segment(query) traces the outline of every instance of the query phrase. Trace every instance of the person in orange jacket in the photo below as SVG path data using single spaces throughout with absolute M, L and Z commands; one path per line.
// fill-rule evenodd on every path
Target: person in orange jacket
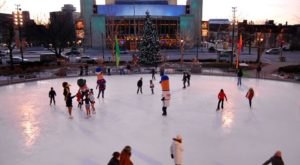
M 247 93 L 246 96 L 247 99 L 248 97 L 249 103 L 250 109 L 252 105 L 252 100 L 254 96 L 254 92 L 253 88 L 250 88 Z
M 129 146 L 125 146 L 120 155 L 120 165 L 133 165 L 133 163 L 130 159 L 131 153 L 131 147 Z
M 221 108 L 223 109 L 224 98 L 225 98 L 227 102 L 227 98 L 226 95 L 223 90 L 224 89 L 221 89 L 218 95 L 218 100 L 219 98 L 217 109 L 216 108 L 217 112 L 220 108 L 220 102 L 221 104 Z

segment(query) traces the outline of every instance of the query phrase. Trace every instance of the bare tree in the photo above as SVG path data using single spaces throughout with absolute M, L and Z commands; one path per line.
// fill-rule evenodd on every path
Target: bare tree
M 4 30 L 5 30 L 3 34 L 3 38 L 2 38 L 4 43 L 5 43 L 7 48 L 9 51 L 10 63 L 11 69 L 14 69 L 13 63 L 12 60 L 13 62 L 12 56 L 13 58 L 12 52 L 16 45 L 15 46 L 14 40 L 15 34 L 14 29 L 14 25 L 12 21 L 13 20 L 8 20 L 4 22 L 3 26 L 2 26 Z

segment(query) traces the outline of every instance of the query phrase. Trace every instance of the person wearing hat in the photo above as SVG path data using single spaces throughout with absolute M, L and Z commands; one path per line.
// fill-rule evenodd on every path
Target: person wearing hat
M 274 155 L 268 160 L 264 163 L 262 164 L 264 165 L 268 165 L 270 163 L 273 165 L 284 165 L 284 163 L 282 159 L 282 155 L 281 151 L 276 151 Z
M 176 138 L 173 138 L 173 141 L 170 148 L 171 156 L 172 160 L 173 158 L 174 160 L 175 165 L 183 165 L 183 153 L 184 149 L 183 148 L 182 139 L 181 135 L 177 135 Z
M 125 146 L 120 155 L 120 165 L 133 165 L 133 163 L 130 159 L 131 153 L 131 147 L 129 146 Z
M 110 160 L 108 164 L 109 165 L 120 165 L 120 159 L 119 161 L 120 153 L 119 152 L 115 152 L 111 155 L 113 156 Z

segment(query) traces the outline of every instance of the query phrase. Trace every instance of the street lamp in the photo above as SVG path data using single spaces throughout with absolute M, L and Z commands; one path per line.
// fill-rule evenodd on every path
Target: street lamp
M 262 53 L 262 47 L 264 39 L 265 38 L 261 37 L 260 38 L 259 37 L 257 41 L 258 43 L 258 56 L 256 62 L 259 63 L 260 63 L 260 61 Z
M 180 41 L 180 46 L 181 60 L 181 65 L 183 62 L 183 57 L 184 45 L 184 41 L 182 38 Z
M 22 64 L 24 59 L 23 56 L 23 47 L 22 40 L 21 36 L 22 38 L 22 33 L 21 28 L 23 25 L 23 18 L 21 9 L 19 4 L 17 5 L 16 6 L 16 12 L 13 13 L 14 19 L 14 23 L 16 26 L 18 30 L 19 38 L 20 54 L 21 52 Z

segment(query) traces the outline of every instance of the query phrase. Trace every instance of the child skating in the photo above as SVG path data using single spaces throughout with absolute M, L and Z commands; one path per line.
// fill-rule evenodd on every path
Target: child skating
M 217 112 L 220 108 L 220 104 L 221 102 L 221 107 L 223 110 L 224 98 L 225 98 L 227 102 L 227 98 L 226 95 L 223 90 L 224 89 L 221 89 L 218 95 L 218 100 L 219 98 L 217 109 L 216 108 Z
M 137 88 L 137 94 L 140 92 L 142 95 L 142 87 L 143 83 L 142 78 L 140 78 L 137 83 L 138 90 Z
M 54 89 L 53 88 L 52 86 L 49 92 L 50 104 L 51 106 L 53 100 L 54 106 L 55 104 L 55 99 L 56 93 Z
M 154 93 L 154 85 L 152 80 L 150 80 L 150 88 L 153 95 Z
M 93 91 L 93 89 L 90 89 L 89 93 L 89 97 L 92 109 L 94 115 L 96 113 L 94 103 L 95 105 L 95 99 Z
M 247 93 L 246 96 L 246 97 L 249 101 L 249 105 L 251 109 L 252 107 L 252 100 L 254 96 L 254 92 L 253 88 L 250 88 Z
M 83 95 L 81 91 L 79 89 L 76 95 L 77 101 L 78 102 L 78 106 L 76 107 L 80 108 L 80 111 L 82 109 L 83 101 Z
M 85 95 L 85 97 L 84 101 L 86 110 L 87 117 L 88 119 L 91 115 L 90 106 L 90 100 L 87 92 Z

